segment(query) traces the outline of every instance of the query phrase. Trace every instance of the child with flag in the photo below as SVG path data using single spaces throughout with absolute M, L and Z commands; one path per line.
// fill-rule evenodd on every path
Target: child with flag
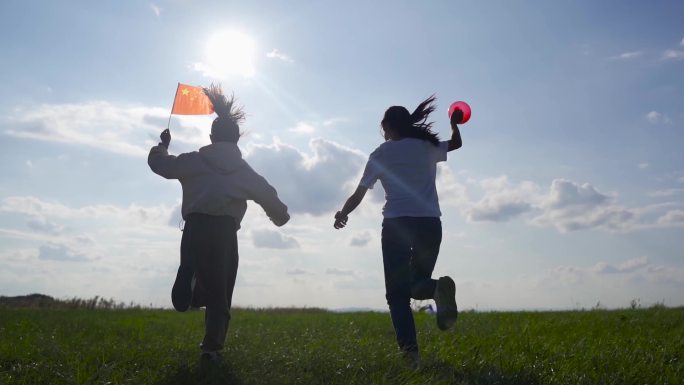
M 216 363 L 220 361 L 230 318 L 230 310 L 238 265 L 237 231 L 244 216 L 248 200 L 253 200 L 261 206 L 275 225 L 282 226 L 290 219 L 286 205 L 281 202 L 276 191 L 263 177 L 256 173 L 242 157 L 237 144 L 240 137 L 239 125 L 244 119 L 244 112 L 234 104 L 234 98 L 226 98 L 219 86 L 212 86 L 207 89 L 179 84 L 172 113 L 185 114 L 207 114 L 215 111 L 218 116 L 212 123 L 210 138 L 212 143 L 196 151 L 175 156 L 167 154 L 171 136 L 168 128 L 160 134 L 161 142 L 150 150 L 148 164 L 152 171 L 166 179 L 179 179 L 183 190 L 182 213 L 185 224 L 181 242 L 181 261 L 172 291 L 172 303 L 176 310 L 183 312 L 191 307 L 205 307 L 205 336 L 200 346 L 202 363 Z

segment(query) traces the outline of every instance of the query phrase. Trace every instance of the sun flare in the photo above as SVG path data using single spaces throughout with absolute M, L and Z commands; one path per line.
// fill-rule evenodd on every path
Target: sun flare
M 215 32 L 208 40 L 206 46 L 206 60 L 203 66 L 203 70 L 207 75 L 221 79 L 228 78 L 234 76 L 252 77 L 255 73 L 254 63 L 255 51 L 255 44 L 252 38 L 242 32 L 231 30 Z

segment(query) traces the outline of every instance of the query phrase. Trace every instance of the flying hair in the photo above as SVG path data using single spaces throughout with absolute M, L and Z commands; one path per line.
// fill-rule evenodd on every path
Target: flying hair
M 406 137 L 415 138 L 428 141 L 435 146 L 439 144 L 439 139 L 438 134 L 432 131 L 432 126 L 434 122 L 428 122 L 429 115 L 436 110 L 434 103 L 437 97 L 433 94 L 418 105 L 415 110 L 410 114 L 405 107 L 399 106 L 393 106 L 387 109 L 384 116 L 383 121 L 388 123 L 401 137 Z
M 212 103 L 215 111 L 219 118 L 233 121 L 238 125 L 243 122 L 245 118 L 245 114 L 242 107 L 236 105 L 233 93 L 229 98 L 224 95 L 223 90 L 220 84 L 212 84 L 207 88 L 203 88 L 204 92 Z
M 426 122 L 430 114 L 435 111 L 436 107 L 433 103 L 434 103 L 437 97 L 433 94 L 418 105 L 411 115 L 411 121 L 414 127 L 429 131 L 431 131 L 432 126 L 434 122 Z
M 240 132 L 239 125 L 245 120 L 245 114 L 242 107 L 237 105 L 233 93 L 228 98 L 224 94 L 221 85 L 212 83 L 208 88 L 203 88 L 204 92 L 209 99 L 213 106 L 215 111 L 218 116 L 212 124 L 212 136 L 215 140 L 222 141 L 227 141 L 237 143 L 240 137 Z

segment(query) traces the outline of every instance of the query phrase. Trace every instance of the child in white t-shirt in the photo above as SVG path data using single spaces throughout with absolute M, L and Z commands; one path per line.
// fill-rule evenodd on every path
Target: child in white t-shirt
M 462 143 L 457 123 L 462 120 L 462 113 L 456 110 L 451 117 L 452 136 L 449 141 L 440 142 L 436 133 L 431 130 L 432 122 L 427 122 L 430 113 L 434 111 L 435 96 L 431 97 L 419 104 L 412 114 L 403 106 L 393 106 L 387 109 L 381 122 L 386 141 L 371 153 L 358 188 L 335 216 L 334 228 L 339 229 L 345 227 L 349 214 L 359 205 L 368 190 L 379 179 L 386 193 L 386 202 L 383 208 L 382 247 L 387 300 L 399 347 L 412 366 L 417 366 L 420 361 L 414 320 L 410 305 L 411 298 L 422 300 L 434 299 L 437 306 L 437 325 L 444 331 L 454 325 L 458 313 L 455 298 L 455 283 L 448 275 L 435 280 L 431 278 L 439 251 L 442 235 L 439 203 L 435 184 L 437 163 L 447 159 L 447 152 L 460 148 Z

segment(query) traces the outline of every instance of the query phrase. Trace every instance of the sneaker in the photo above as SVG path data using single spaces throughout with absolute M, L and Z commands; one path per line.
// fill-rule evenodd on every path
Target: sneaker
M 439 279 L 435 290 L 434 297 L 437 309 L 437 313 L 436 317 L 439 330 L 446 330 L 452 327 L 457 320 L 458 312 L 455 296 L 456 287 L 454 282 L 449 276 L 444 276 Z
M 419 351 L 402 351 L 402 358 L 406 365 L 412 370 L 416 370 L 420 368 L 421 364 L 421 360 Z
M 209 351 L 200 353 L 200 369 L 204 371 L 219 367 L 223 360 L 223 357 L 220 351 Z
M 172 289 L 172 303 L 175 309 L 180 312 L 185 312 L 190 308 L 195 282 L 194 269 L 188 266 L 180 265 L 177 274 L 177 276 Z

